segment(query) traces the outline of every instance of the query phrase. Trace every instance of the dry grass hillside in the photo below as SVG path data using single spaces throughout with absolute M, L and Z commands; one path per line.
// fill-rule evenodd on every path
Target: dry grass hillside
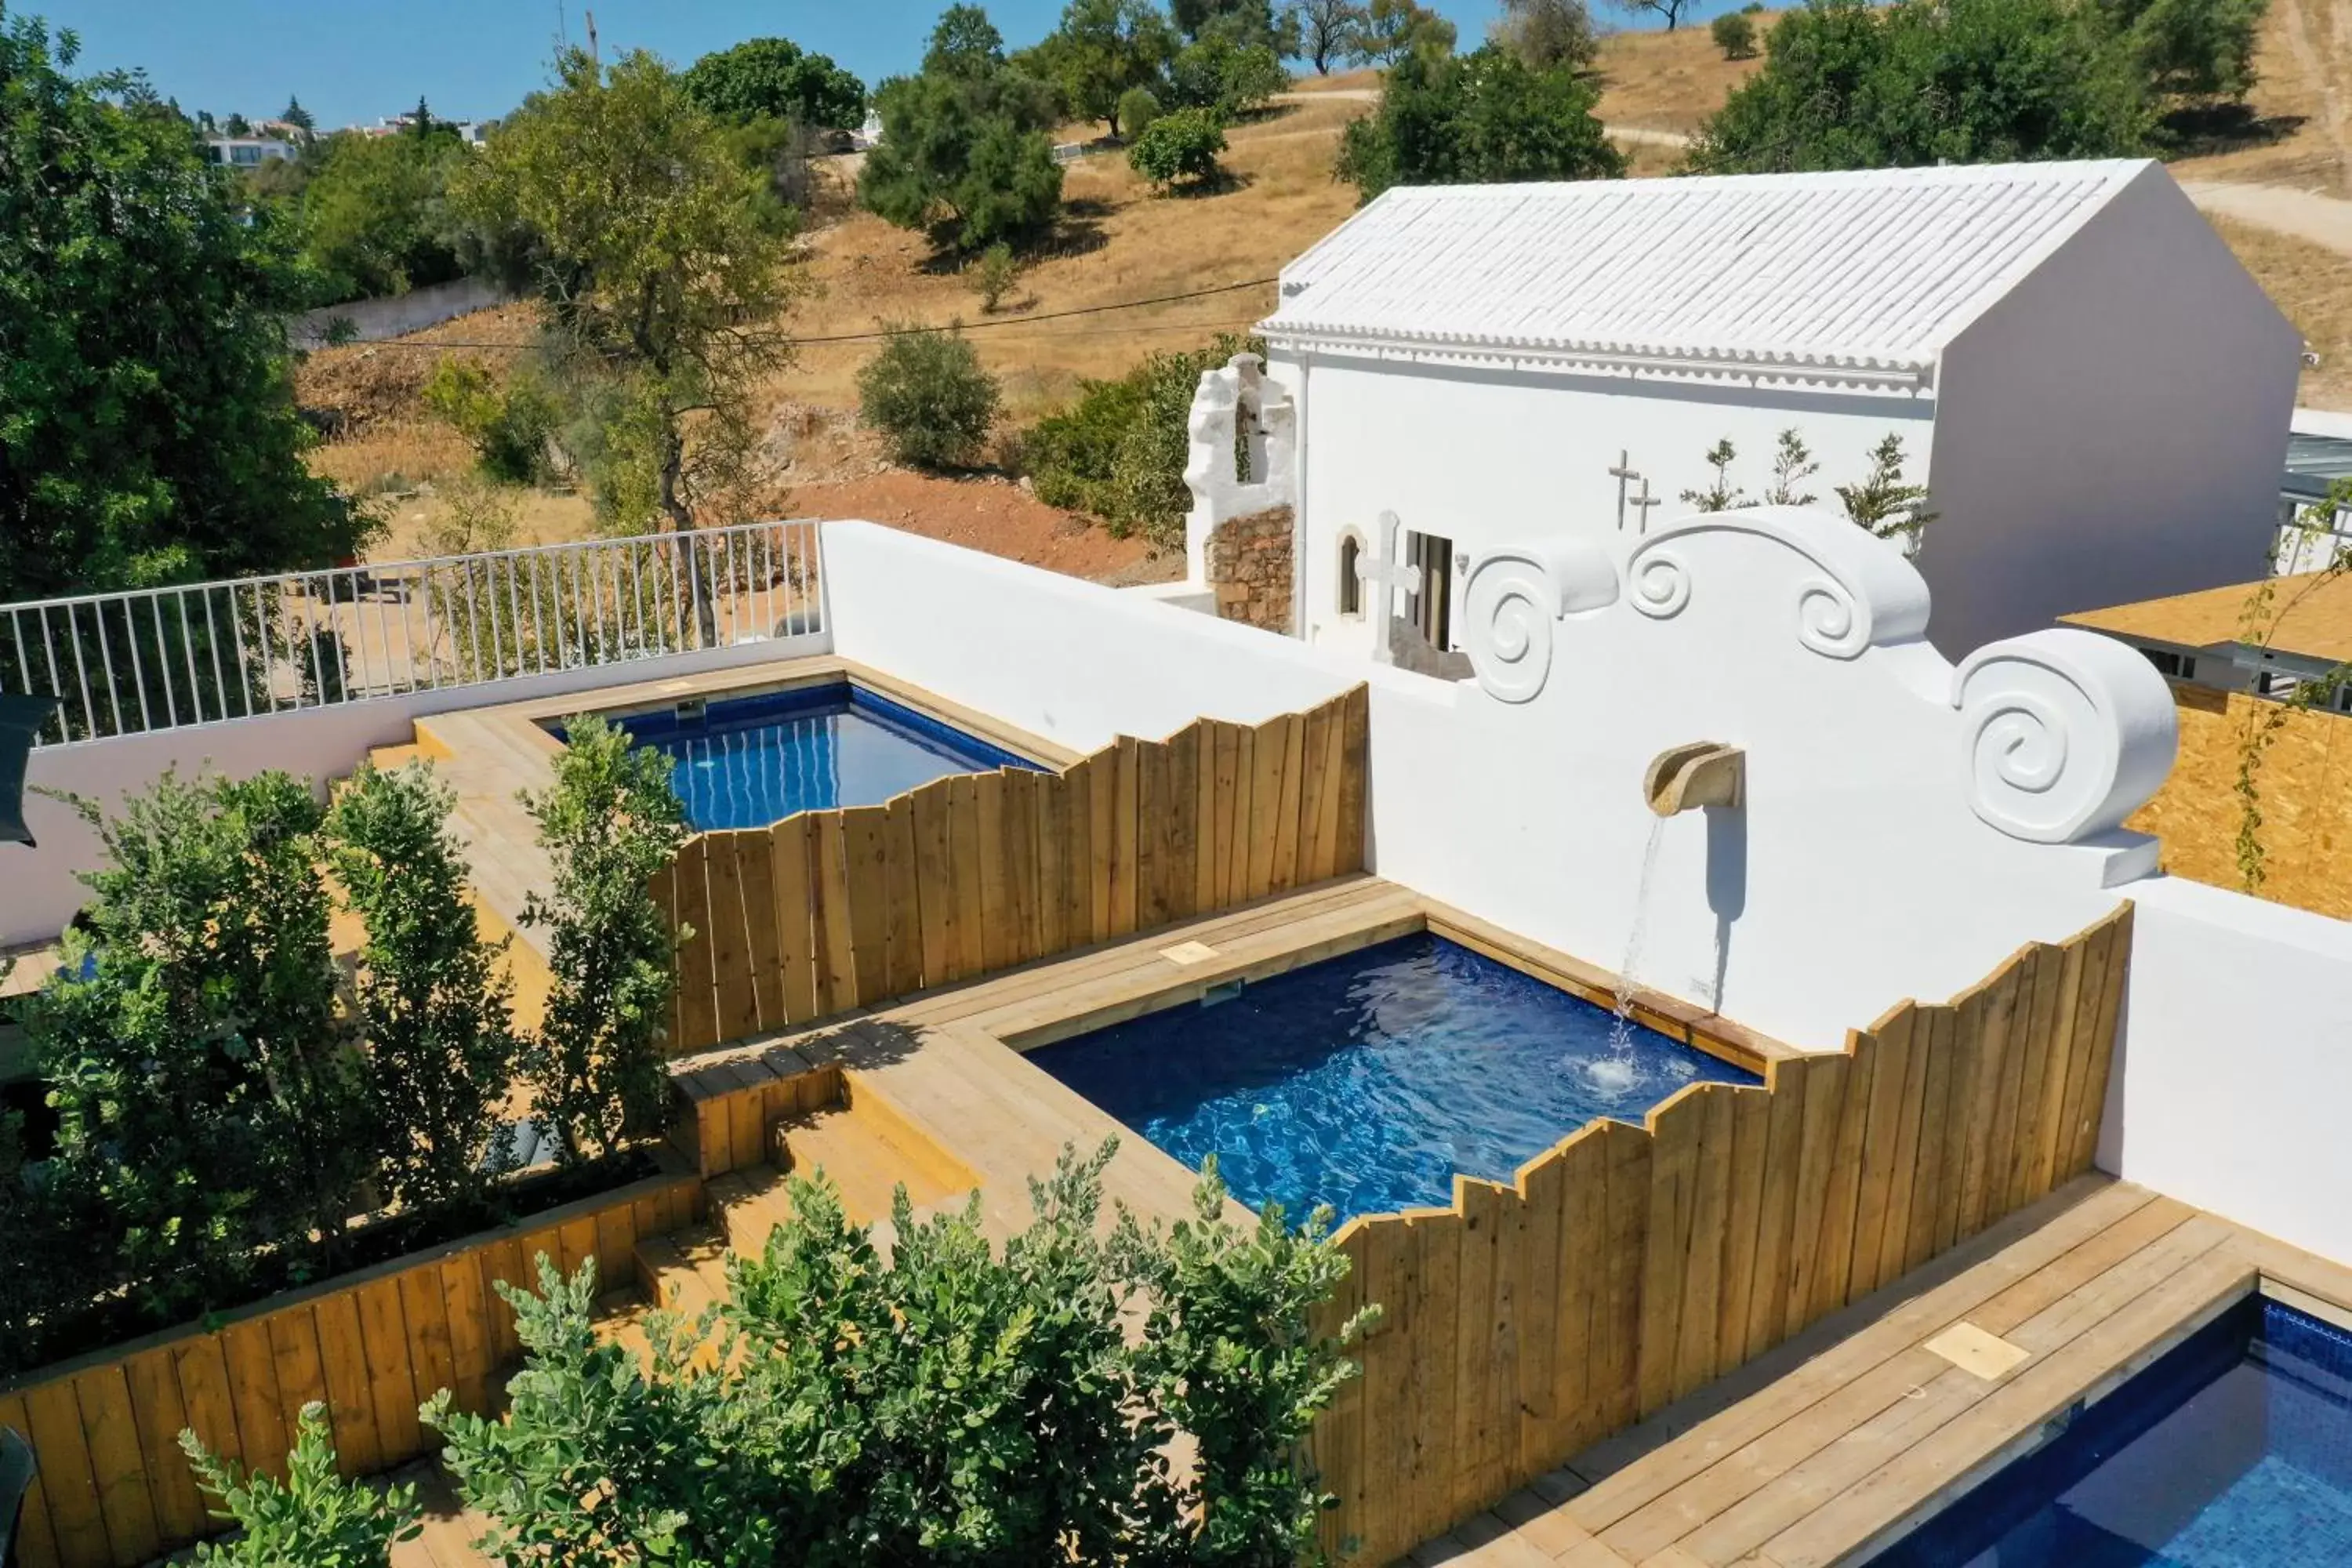
M 1087 531 L 1000 478 L 947 480 L 890 472 L 854 419 L 856 375 L 886 325 L 962 323 L 985 363 L 1003 379 L 1008 421 L 1018 424 L 1069 398 L 1082 378 L 1118 375 L 1154 351 L 1191 348 L 1256 320 L 1273 305 L 1275 273 L 1354 209 L 1354 191 L 1331 178 L 1332 157 L 1343 126 L 1370 110 L 1378 76 L 1362 70 L 1303 79 L 1288 102 L 1229 133 L 1228 180 L 1215 191 L 1182 197 L 1157 196 L 1113 149 L 1077 161 L 1066 173 L 1067 217 L 1055 243 L 1030 262 L 1000 310 L 985 314 L 965 277 L 940 263 L 922 239 L 855 210 L 846 192 L 854 169 L 839 165 L 806 247 L 808 291 L 790 318 L 803 348 L 761 393 L 782 479 L 776 504 L 803 514 L 847 507 L 979 544 L 1001 535 L 1007 552 L 1093 574 L 1146 572 L 1139 547 L 1123 541 L 1108 554 L 1080 542 Z M 341 411 L 348 427 L 318 451 L 320 469 L 375 498 L 393 525 L 384 552 L 425 549 L 439 531 L 447 484 L 468 466 L 465 446 L 425 416 L 417 395 L 439 356 L 428 344 L 515 341 L 529 333 L 528 310 L 518 306 L 449 323 L 399 345 L 319 353 L 302 371 L 304 401 Z M 2182 177 L 2274 183 L 2352 195 L 2345 99 L 2352 92 L 2352 0 L 2271 0 L 2248 127 L 2233 127 L 2235 140 L 2176 165 Z M 1760 63 L 1727 60 L 1700 27 L 1611 37 L 1600 58 L 1602 119 L 1612 126 L 1688 134 Z M 2352 407 L 2352 261 L 2312 243 L 2223 219 L 2217 227 L 2310 339 L 2323 363 L 2305 374 L 2305 402 Z M 520 501 L 520 540 L 572 538 L 595 526 L 586 501 L 572 494 L 532 494 Z M 1640 142 L 1629 147 L 1636 176 L 1669 174 L 1680 156 L 1672 146 Z M 1100 308 L 1166 296 L 1192 296 L 1113 312 Z

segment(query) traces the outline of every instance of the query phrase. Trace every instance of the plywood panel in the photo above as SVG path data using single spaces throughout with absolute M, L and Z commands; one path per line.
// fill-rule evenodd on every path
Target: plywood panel
M 864 1005 L 887 995 L 887 941 L 888 921 L 885 841 L 886 807 L 877 805 L 848 808 L 839 812 L 845 860 L 845 889 L 853 974 L 852 999 L 843 1005 Z
M 782 959 L 777 919 L 773 836 L 772 830 L 753 829 L 730 834 L 735 847 L 746 934 L 746 949 L 754 1029 L 770 1030 L 784 1026 L 791 1019 L 782 994 Z
M 178 1444 L 178 1434 L 188 1425 L 178 1385 L 175 1364 L 168 1348 L 157 1347 L 129 1357 L 123 1366 L 152 1504 L 160 1532 L 170 1541 L 189 1540 L 206 1527 L 206 1508 Z M 5 1409 L 0 1407 L 0 1424 L 9 1424 Z
M 145 1465 L 128 1384 L 121 1365 L 109 1364 L 84 1373 L 72 1379 L 72 1388 L 98 1492 L 99 1504 L 114 1563 L 141 1563 L 156 1554 L 163 1542 L 150 1494 Z
M 885 995 L 910 994 L 923 986 L 923 955 L 919 863 L 915 835 L 913 795 L 901 795 L 886 805 L 882 836 L 885 910 Z
M 710 960 L 713 966 L 717 1039 L 735 1038 L 757 1031 L 759 1025 L 742 880 L 736 850 L 740 836 L 731 831 L 704 836 L 708 908 L 711 926 Z
M 321 1366 L 329 1398 L 330 1420 L 341 1469 L 346 1476 L 374 1473 L 388 1462 L 377 1435 L 373 1384 L 369 1374 L 356 1296 L 338 1292 L 320 1299 L 314 1308 Z
M 382 1279 L 362 1286 L 354 1293 L 369 1386 L 373 1404 L 376 1436 L 383 1465 L 396 1464 L 418 1452 L 422 1442 L 415 1412 L 421 1398 L 410 1366 L 408 1337 L 396 1279 Z
M 243 1450 L 250 1468 L 285 1479 L 290 1436 L 275 1371 L 275 1352 L 265 1320 L 248 1319 L 227 1325 L 218 1336 L 226 1373 L 228 1391 Z
M 814 817 L 804 813 L 776 824 L 770 831 L 778 956 L 783 1012 L 791 1023 L 804 1023 L 819 1016 L 820 986 L 817 976 L 820 955 L 814 909 L 813 837 Z
M 856 1006 L 856 967 L 854 949 L 851 872 L 844 812 L 811 813 L 814 838 L 813 868 L 817 950 L 818 1006 L 821 1016 Z

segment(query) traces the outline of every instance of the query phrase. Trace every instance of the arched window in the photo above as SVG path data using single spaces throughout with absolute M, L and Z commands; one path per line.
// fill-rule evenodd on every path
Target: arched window
M 1342 616 L 1361 616 L 1361 582 L 1358 571 L 1363 541 L 1352 530 L 1342 535 L 1339 552 L 1339 579 L 1338 586 L 1339 611 Z

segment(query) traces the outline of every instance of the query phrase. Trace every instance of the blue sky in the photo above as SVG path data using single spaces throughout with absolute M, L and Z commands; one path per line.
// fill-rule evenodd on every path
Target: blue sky
M 422 92 L 440 114 L 455 119 L 497 116 L 544 81 L 561 11 L 575 41 L 583 36 L 583 0 L 0 0 L 8 13 L 40 15 L 81 35 L 84 69 L 144 66 L 159 90 L 186 109 L 272 116 L 296 93 L 324 127 L 367 121 L 413 106 Z M 782 36 L 828 55 L 869 82 L 914 67 L 942 0 L 593 0 L 597 28 L 605 50 L 644 46 L 679 64 L 750 37 Z M 1064 0 L 993 0 L 987 8 L 1013 45 L 1026 44 L 1051 28 Z M 1497 0 L 1438 0 L 1469 41 L 1483 34 Z

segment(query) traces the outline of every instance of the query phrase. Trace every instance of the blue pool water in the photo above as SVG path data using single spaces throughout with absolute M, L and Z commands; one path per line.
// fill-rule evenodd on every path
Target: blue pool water
M 898 794 L 947 774 L 1035 766 L 1027 760 L 850 683 L 845 682 L 713 702 L 700 717 L 682 721 L 670 712 L 629 715 L 619 721 L 636 744 L 660 749 L 674 759 L 673 782 L 692 827 L 704 830 L 762 826 L 804 810 L 881 804 Z
M 1612 1050 L 1609 1012 L 1452 942 L 1419 934 L 1266 979 L 1226 1001 L 1167 1010 L 1033 1052 L 1029 1059 L 1192 1168 L 1213 1152 L 1233 1194 L 1254 1208 L 1276 1199 L 1296 1217 L 1318 1202 L 1330 1204 L 1341 1217 L 1449 1202 L 1454 1172 L 1507 1182 L 1518 1165 L 1597 1116 L 1637 1121 L 1648 1109 L 1691 1081 L 1758 1082 L 1752 1074 L 1639 1027 L 1626 1050 Z
M 1873 1562 L 1876 1568 L 2327 1568 L 2352 1563 L 2352 1334 L 2260 1296 L 2252 1296 L 2080 1415 L 2055 1440 L 1994 1476 Z

